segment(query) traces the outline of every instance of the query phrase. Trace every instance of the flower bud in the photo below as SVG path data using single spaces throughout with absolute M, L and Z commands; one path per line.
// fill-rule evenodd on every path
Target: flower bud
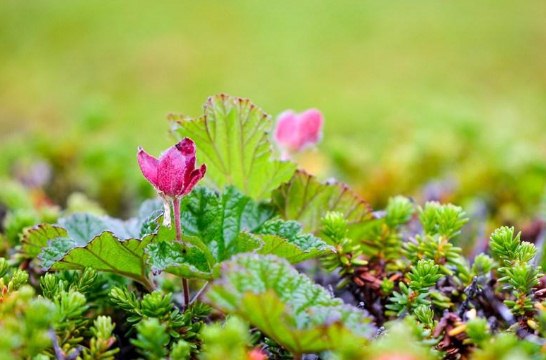
M 194 142 L 190 138 L 185 138 L 177 144 L 168 149 L 157 159 L 139 147 L 137 157 L 139 165 L 144 176 L 156 189 L 163 197 L 175 198 L 183 196 L 189 193 L 197 183 L 200 180 L 204 177 L 206 170 L 206 164 L 196 169 L 195 167 L 196 163 L 195 146 Z
M 320 111 L 314 109 L 310 109 L 302 113 L 297 114 L 292 111 L 286 111 L 279 115 L 277 122 L 274 139 L 285 155 L 303 150 L 305 147 L 313 145 L 320 141 L 323 122 L 323 117 Z

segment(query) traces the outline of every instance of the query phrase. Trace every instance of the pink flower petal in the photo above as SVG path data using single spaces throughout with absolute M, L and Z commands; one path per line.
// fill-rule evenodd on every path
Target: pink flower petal
M 200 168 L 193 170 L 190 177 L 190 181 L 185 185 L 184 191 L 182 195 L 185 195 L 189 193 L 197 183 L 197 182 L 203 178 L 206 172 L 206 166 L 204 163 Z
M 275 140 L 281 148 L 290 152 L 300 151 L 307 146 L 315 144 L 320 140 L 323 121 L 323 117 L 320 111 L 316 109 L 310 109 L 300 114 L 296 114 L 291 111 L 283 112 L 278 118 L 275 136 Z
M 195 169 L 196 162 L 195 149 L 195 144 L 191 139 L 185 138 L 175 145 L 166 150 L 157 160 L 139 148 L 138 159 L 141 168 L 145 176 L 163 196 L 170 197 L 177 197 L 187 194 L 204 175 L 207 167 L 203 164 L 199 169 Z
M 181 189 L 182 193 L 184 189 L 191 180 L 191 173 L 194 171 L 195 167 L 196 158 L 195 153 L 196 152 L 194 143 L 190 138 L 185 138 L 175 145 L 175 146 L 184 158 L 185 160 L 185 171 L 183 175 L 183 184 Z
M 195 156 L 195 145 L 193 141 L 189 138 L 184 138 L 178 143 L 174 146 L 185 156 Z
M 137 159 L 141 170 L 144 176 L 154 187 L 158 188 L 157 178 L 158 160 L 149 154 L 140 147 L 139 146 L 137 154 Z
M 320 111 L 316 109 L 311 109 L 306 111 L 300 115 L 299 132 L 301 144 L 300 146 L 304 146 L 308 144 L 313 144 L 319 141 L 321 137 L 321 132 L 323 121 L 323 117 Z
M 275 133 L 275 141 L 282 147 L 287 148 L 291 150 L 296 150 L 298 147 L 298 134 L 296 128 L 297 128 L 298 118 L 294 112 L 289 110 L 284 112 L 280 114 L 277 121 L 277 125 Z
M 176 196 L 181 193 L 184 185 L 184 177 L 186 169 L 186 157 L 174 146 L 172 146 L 160 156 L 158 168 L 158 186 L 161 191 L 168 196 Z

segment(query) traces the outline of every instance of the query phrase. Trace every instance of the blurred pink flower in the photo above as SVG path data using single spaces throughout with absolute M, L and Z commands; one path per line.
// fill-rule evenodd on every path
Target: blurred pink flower
M 274 139 L 285 155 L 303 150 L 305 147 L 313 145 L 320 141 L 323 122 L 323 117 L 320 111 L 316 109 L 309 109 L 304 112 L 297 114 L 290 110 L 283 112 L 278 116 Z
M 139 165 L 144 176 L 156 189 L 162 197 L 177 198 L 185 195 L 190 192 L 200 179 L 204 177 L 206 170 L 206 164 L 196 169 L 195 167 L 196 163 L 195 146 L 194 142 L 188 138 L 184 138 L 180 142 L 163 152 L 158 159 L 150 155 L 139 147 L 137 157 Z
M 247 359 L 250 360 L 267 360 L 268 358 L 266 354 L 260 349 L 258 348 L 253 348 L 248 354 Z

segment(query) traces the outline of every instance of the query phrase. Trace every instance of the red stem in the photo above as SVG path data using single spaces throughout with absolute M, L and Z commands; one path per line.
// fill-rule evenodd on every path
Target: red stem
M 176 242 L 182 242 L 181 212 L 180 210 L 181 202 L 181 198 L 177 197 L 173 199 L 173 208 L 176 233 Z M 182 284 L 185 308 L 187 308 L 190 302 L 190 292 L 189 287 L 188 280 L 182 277 Z

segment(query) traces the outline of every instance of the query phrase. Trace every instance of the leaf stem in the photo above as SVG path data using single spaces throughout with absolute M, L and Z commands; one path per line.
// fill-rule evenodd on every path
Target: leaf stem
M 182 278 L 182 283 L 184 299 L 184 305 L 185 309 L 187 309 L 190 303 L 190 293 L 188 281 L 186 278 Z
M 180 211 L 181 203 L 181 198 L 176 196 L 173 200 L 173 208 L 175 225 L 176 235 L 176 241 L 182 243 L 182 237 L 181 216 L 181 209 Z M 186 278 L 182 278 L 182 284 L 184 300 L 184 305 L 186 309 L 190 302 L 190 293 L 188 281 Z
M 150 292 L 154 291 L 155 287 L 155 286 L 152 281 L 148 278 L 144 276 L 140 277 L 142 278 L 134 279 L 139 282 Z
M 208 287 L 209 286 L 209 282 L 207 281 L 203 287 L 196 293 L 191 301 L 190 300 L 190 305 L 194 303 L 194 302 L 198 300 L 198 299 L 204 292 Z

